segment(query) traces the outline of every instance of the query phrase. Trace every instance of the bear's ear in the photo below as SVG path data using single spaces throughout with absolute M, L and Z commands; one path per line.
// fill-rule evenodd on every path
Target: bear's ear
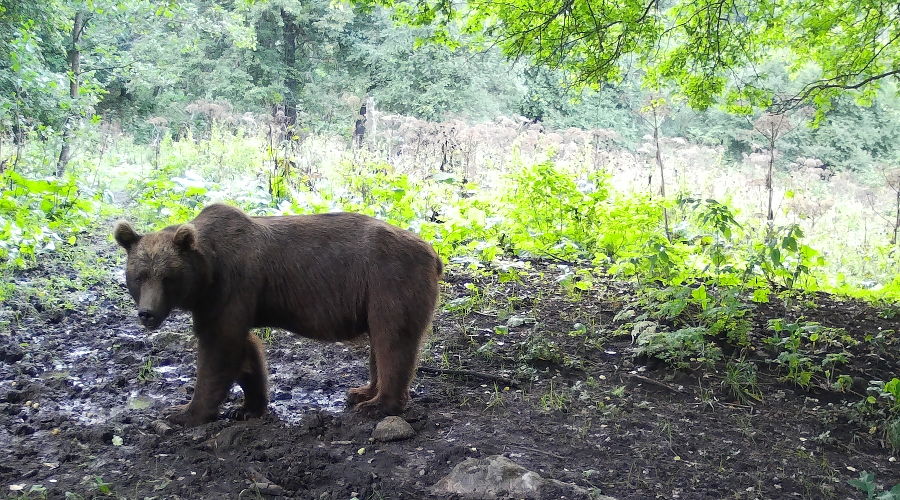
M 141 237 L 127 221 L 122 220 L 117 222 L 114 231 L 114 238 L 127 252 Z
M 181 250 L 196 250 L 197 246 L 197 232 L 195 226 L 189 223 L 185 223 L 178 227 L 173 238 L 173 241 L 176 247 Z

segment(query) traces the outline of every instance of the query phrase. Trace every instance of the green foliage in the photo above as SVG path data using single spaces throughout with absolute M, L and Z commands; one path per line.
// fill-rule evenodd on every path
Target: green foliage
M 765 344 L 775 349 L 776 361 L 785 372 L 785 379 L 806 388 L 817 378 L 824 377 L 824 385 L 841 389 L 851 382 L 844 377 L 836 375 L 836 370 L 848 363 L 851 356 L 847 349 L 858 342 L 841 329 L 826 328 L 817 323 L 800 320 L 792 321 L 774 319 L 769 321 L 769 328 L 773 333 L 771 337 L 764 339 Z
M 601 232 L 599 226 L 606 219 L 603 212 L 609 192 L 605 183 L 606 177 L 603 173 L 594 173 L 579 186 L 573 177 L 562 173 L 551 161 L 520 169 L 510 179 L 510 188 L 503 197 L 507 225 L 502 226 L 511 248 L 521 255 L 531 255 L 566 260 L 588 256 L 596 245 L 595 235 Z
M 340 198 L 344 209 L 368 214 L 402 227 L 408 227 L 417 219 L 421 217 L 413 203 L 418 199 L 420 189 L 411 182 L 408 176 L 395 172 L 392 166 L 388 164 L 370 164 L 355 166 L 349 174 L 346 188 L 347 192 Z
M 570 298 L 576 299 L 580 297 L 582 293 L 592 289 L 594 282 L 594 277 L 589 269 L 579 269 L 575 270 L 567 270 L 557 278 L 557 280 Z
M 692 291 L 692 299 L 699 301 L 696 292 L 703 291 L 703 299 L 700 303 L 701 311 L 699 318 L 707 327 L 711 335 L 720 337 L 724 335 L 732 346 L 742 347 L 749 344 L 748 334 L 751 328 L 750 321 L 746 318 L 749 309 L 743 296 L 744 291 L 737 287 L 723 287 L 714 291 L 712 297 L 706 298 L 706 288 L 702 286 Z
M 443 306 L 445 310 L 463 315 L 467 315 L 479 309 L 482 304 L 484 299 L 482 289 L 477 285 L 473 283 L 465 283 L 464 287 L 470 294 L 450 300 Z
M 154 365 L 154 360 L 151 356 L 140 366 L 138 375 L 138 379 L 142 382 L 146 382 L 154 380 L 157 376 L 156 368 L 155 370 Z
M 879 387 L 877 386 L 879 395 L 890 402 L 889 411 L 893 414 L 900 416 L 900 379 L 895 377 Z
M 619 272 L 625 275 L 642 275 L 651 270 L 656 261 L 653 260 L 653 253 L 646 253 L 646 249 L 667 251 L 657 244 L 667 245 L 662 241 L 664 237 L 661 226 L 662 216 L 662 203 L 642 193 L 629 196 L 619 193 L 611 202 L 596 238 L 595 258 L 598 262 L 611 264 L 610 272 Z
M 703 366 L 710 367 L 722 359 L 722 353 L 720 348 L 708 339 L 708 330 L 703 327 L 686 327 L 674 330 L 663 330 L 647 329 L 640 332 L 637 336 L 637 354 L 655 357 L 664 361 L 677 368 L 685 368 Z
M 101 476 L 93 476 L 93 487 L 99 494 L 104 495 L 113 495 L 112 484 L 105 482 Z
M 550 363 L 558 365 L 565 365 L 567 362 L 567 358 L 558 345 L 553 341 L 548 339 L 545 335 L 535 334 L 528 337 L 522 346 L 522 359 L 531 363 Z
M 758 385 L 757 373 L 757 369 L 755 364 L 743 361 L 734 361 L 727 364 L 724 378 L 722 384 L 738 402 L 745 404 L 754 401 L 762 401 L 762 395 Z
M 700 255 L 704 257 L 704 267 L 702 272 L 708 272 L 712 270 L 714 276 L 721 278 L 723 273 L 733 273 L 737 270 L 736 263 L 729 257 L 735 249 L 732 242 L 733 233 L 741 227 L 735 219 L 731 209 L 727 206 L 712 199 L 701 200 L 688 197 L 678 196 L 677 205 L 683 210 L 688 210 L 688 220 L 695 224 L 691 226 L 687 225 L 682 228 L 682 237 L 684 241 L 701 249 Z
M 60 105 L 65 99 L 67 87 L 57 72 L 62 69 L 60 33 L 56 31 L 66 13 L 64 2 L 58 1 L 42 2 L 4 2 L 0 7 L 0 58 L 4 63 L 4 71 L 0 72 L 0 127 L 5 129 L 13 124 L 20 126 L 28 124 L 33 126 L 57 124 L 62 116 Z
M 884 17 L 869 18 L 849 32 L 838 18 L 816 26 L 814 36 L 799 42 L 792 33 L 786 48 L 774 38 L 782 30 L 814 30 L 807 22 L 794 22 L 789 14 L 813 7 L 807 2 L 736 5 L 723 17 L 709 17 L 718 4 L 679 2 L 652 10 L 637 2 L 561 9 L 553 3 L 520 12 L 516 3 L 497 5 L 436 2 L 397 5 L 379 0 L 352 0 L 350 6 L 321 0 L 220 3 L 195 0 L 162 3 L 97 1 L 86 3 L 53 0 L 44 2 L 6 2 L 0 22 L 0 56 L 11 70 L 0 73 L 0 128 L 23 138 L 34 132 L 57 147 L 62 128 L 74 125 L 86 141 L 91 132 L 83 127 L 96 119 L 134 134 L 139 142 L 157 143 L 167 136 L 210 136 L 215 128 L 291 128 L 291 132 L 350 134 L 361 104 L 370 95 L 378 110 L 436 120 L 460 117 L 479 120 L 516 113 L 554 127 L 613 128 L 626 143 L 634 143 L 643 133 L 636 113 L 651 93 L 678 86 L 692 104 L 703 108 L 720 97 L 728 109 L 744 112 L 770 102 L 773 94 L 803 93 L 805 85 L 840 69 L 842 75 L 807 97 L 831 113 L 819 120 L 820 128 L 796 132 L 781 145 L 786 157 L 817 157 L 836 169 L 868 167 L 897 157 L 898 100 L 892 83 L 877 94 L 869 86 L 842 97 L 840 85 L 863 79 L 893 57 L 893 42 L 876 52 L 851 50 L 853 59 L 831 54 L 887 25 Z M 699 113 L 678 109 L 662 129 L 703 142 L 726 145 L 732 159 L 751 151 L 753 138 L 746 120 L 721 112 Z M 80 96 L 69 99 L 67 50 L 76 9 L 89 12 L 81 42 Z M 573 37 L 573 29 L 607 19 L 612 27 Z M 533 55 L 538 64 L 510 65 L 502 55 Z M 708 31 L 702 21 L 714 18 L 737 31 Z M 824 49 L 811 45 L 824 40 L 818 30 L 828 31 L 838 44 Z M 623 72 L 619 63 L 643 65 L 643 70 Z M 420 43 L 429 38 L 447 42 L 439 45 Z M 583 83 L 583 92 L 573 92 L 573 83 Z M 559 52 L 556 42 L 573 44 Z M 394 24 L 398 18 L 418 26 Z M 748 45 L 735 46 L 746 35 Z M 371 7 L 390 4 L 393 10 Z M 774 43 L 781 51 L 764 48 Z
M 900 379 L 895 377 L 888 381 L 874 380 L 870 382 L 863 399 L 855 404 L 850 414 L 851 420 L 855 421 L 862 426 L 869 428 L 870 433 L 874 434 L 879 431 L 885 444 L 894 450 L 900 450 Z
M 209 201 L 210 184 L 195 175 L 188 174 L 179 178 L 179 169 L 168 165 L 152 171 L 150 176 L 142 179 L 132 181 L 129 189 L 134 192 L 137 203 L 137 217 L 143 223 L 148 224 L 157 229 L 173 224 L 189 220 L 198 214 Z
M 578 127 L 585 129 L 603 128 L 616 131 L 627 145 L 636 142 L 644 132 L 644 127 L 635 111 L 643 97 L 637 78 L 628 78 L 618 85 L 608 85 L 599 90 L 584 89 L 579 92 L 573 92 L 564 72 L 556 71 L 540 66 L 531 66 L 523 69 L 523 77 L 526 93 L 521 99 L 516 112 L 534 121 L 538 121 L 554 128 Z
M 889 491 L 882 491 L 875 481 L 875 475 L 866 471 L 862 471 L 858 479 L 849 480 L 848 483 L 866 494 L 867 500 L 900 500 L 900 484 L 896 484 Z
M 688 283 L 659 288 L 648 286 L 642 289 L 639 303 L 646 312 L 640 315 L 633 313 L 619 313 L 618 320 L 632 315 L 632 321 L 624 326 L 630 327 L 638 345 L 637 353 L 658 358 L 682 368 L 695 367 L 699 365 L 711 365 L 722 358 L 721 350 L 715 339 L 727 340 L 730 345 L 741 347 L 748 345 L 749 321 L 745 318 L 748 308 L 741 296 L 742 290 L 737 287 L 722 287 L 710 288 L 704 283 Z
M 33 264 L 36 257 L 45 252 L 51 252 L 62 246 L 76 243 L 80 234 L 90 226 L 97 215 L 98 205 L 90 195 L 81 191 L 73 178 L 61 179 L 29 179 L 11 169 L 0 174 L 0 252 L 0 258 L 8 267 L 23 268 Z
M 21 485 L 14 485 L 14 486 L 23 488 L 23 489 L 13 489 L 12 485 L 10 489 L 13 493 L 8 497 L 12 500 L 23 500 L 44 499 L 48 498 L 48 491 L 46 487 L 40 484 L 34 484 L 24 491 L 24 484 Z
M 807 245 L 799 243 L 804 233 L 796 223 L 787 226 L 774 229 L 764 242 L 754 244 L 754 254 L 749 260 L 749 268 L 758 268 L 769 283 L 774 286 L 779 286 L 789 289 L 794 288 L 800 280 L 809 278 L 811 271 L 814 267 L 824 265 L 824 259 L 817 251 Z
M 434 40 L 452 45 L 459 43 L 454 31 L 454 22 L 462 26 L 464 33 L 481 37 L 476 39 L 499 47 L 508 57 L 530 56 L 537 64 L 564 68 L 570 72 L 574 82 L 587 86 L 620 81 L 625 67 L 639 61 L 645 71 L 644 82 L 650 89 L 675 86 L 693 108 L 706 108 L 720 99 L 732 112 L 745 113 L 756 107 L 768 107 L 776 97 L 785 107 L 811 101 L 822 113 L 829 109 L 834 98 L 850 90 L 859 101 L 870 101 L 879 82 L 895 73 L 900 50 L 894 38 L 882 37 L 897 21 L 895 13 L 882 11 L 880 3 L 870 0 L 848 4 L 836 0 L 827 2 L 809 0 L 720 3 L 712 0 L 672 2 L 664 6 L 638 1 L 567 4 L 548 2 L 542 4 L 466 2 L 455 4 L 439 0 L 402 4 L 397 15 L 406 22 L 419 25 L 437 23 Z M 791 76 L 800 80 L 788 92 L 788 99 L 778 95 L 787 89 L 775 87 L 759 66 L 774 53 L 787 58 L 783 65 Z M 394 4 L 383 0 L 355 0 L 356 4 Z
M 570 403 L 571 398 L 569 394 L 555 388 L 552 379 L 549 388 L 540 398 L 540 404 L 545 411 L 566 411 Z

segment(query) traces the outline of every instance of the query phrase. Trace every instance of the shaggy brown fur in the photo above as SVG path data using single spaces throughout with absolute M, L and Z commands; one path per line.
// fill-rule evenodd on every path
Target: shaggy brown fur
M 246 398 L 240 416 L 252 417 L 264 414 L 268 399 L 266 365 L 262 342 L 249 331 L 256 327 L 277 327 L 323 341 L 344 341 L 368 333 L 371 345 L 369 385 L 349 390 L 349 402 L 368 414 L 399 414 L 408 400 L 408 389 L 414 373 L 418 350 L 436 305 L 442 263 L 430 245 L 411 233 L 365 215 L 348 213 L 271 217 L 249 217 L 238 209 L 217 203 L 204 209 L 193 221 L 140 236 L 126 221 L 116 224 L 115 239 L 127 252 L 126 283 L 137 304 L 140 321 L 149 329 L 157 328 L 175 307 L 192 312 L 198 345 L 197 381 L 191 402 L 169 418 L 184 425 L 195 425 L 214 419 L 233 382 L 240 385 Z

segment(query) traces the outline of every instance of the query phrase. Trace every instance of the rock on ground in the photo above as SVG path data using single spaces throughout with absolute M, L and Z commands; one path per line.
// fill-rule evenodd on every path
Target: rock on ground
M 376 426 L 372 437 L 377 441 L 386 442 L 408 439 L 416 435 L 415 431 L 407 421 L 400 417 L 396 416 L 389 416 L 380 421 Z
M 485 458 L 470 458 L 460 463 L 446 476 L 437 482 L 432 490 L 435 495 L 458 495 L 464 498 L 479 499 L 518 498 L 540 499 L 559 498 L 598 498 L 602 500 L 615 500 L 606 496 L 591 497 L 587 491 L 575 485 L 554 480 L 545 479 L 535 472 L 530 471 L 501 455 L 495 455 Z

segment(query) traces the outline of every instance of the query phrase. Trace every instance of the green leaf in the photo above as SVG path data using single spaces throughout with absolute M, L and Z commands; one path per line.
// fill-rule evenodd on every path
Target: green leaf
M 773 246 L 774 247 L 770 247 L 770 256 L 771 262 L 779 266 L 782 262 L 781 258 L 781 254 L 778 248 Z
M 787 236 L 782 241 L 782 248 L 795 252 L 798 250 L 798 245 L 796 239 L 790 236 Z
M 753 296 L 752 301 L 759 303 L 768 303 L 769 299 L 770 290 L 766 288 L 758 288 L 753 290 Z
M 884 387 L 884 391 L 892 395 L 899 404 L 900 402 L 900 379 L 896 378 L 892 378 L 889 382 L 885 383 Z

